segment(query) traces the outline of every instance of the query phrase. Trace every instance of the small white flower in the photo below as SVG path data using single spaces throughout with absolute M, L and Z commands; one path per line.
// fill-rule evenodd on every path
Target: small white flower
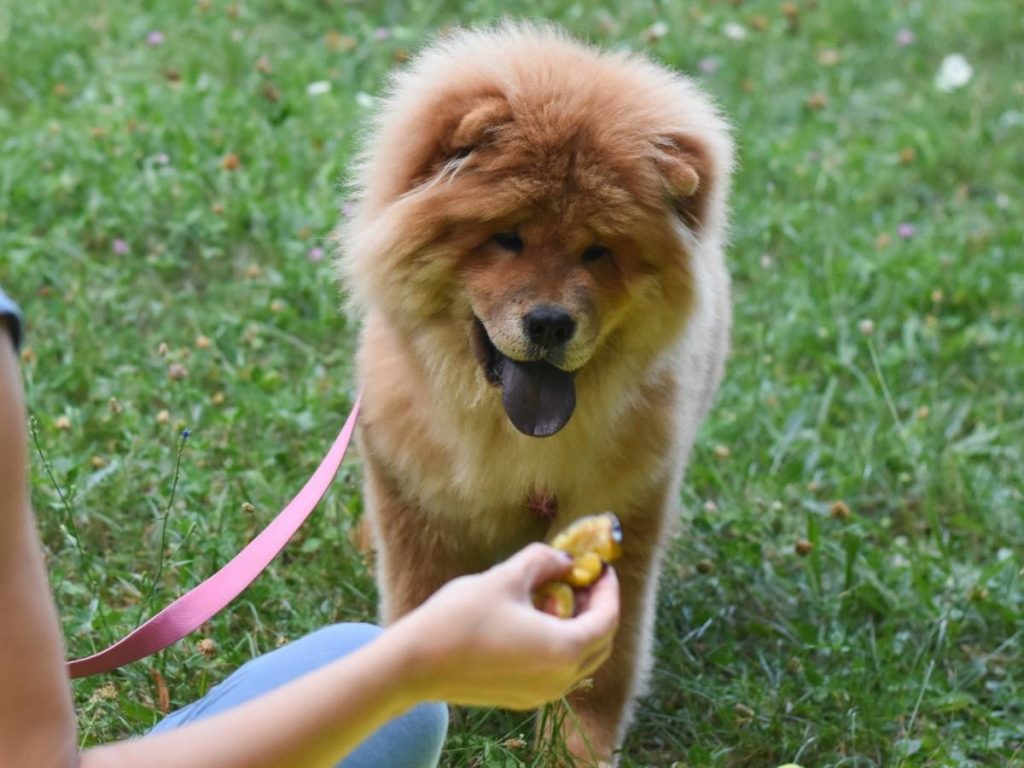
M 908 567 L 910 563 L 908 559 L 902 555 L 897 553 L 891 557 L 889 563 L 891 568 L 896 569 L 900 569 Z
M 318 96 L 326 94 L 331 91 L 331 83 L 328 81 L 315 81 L 307 85 L 306 91 L 308 96 Z
M 873 334 L 875 329 L 875 323 L 870 319 L 862 319 L 858 324 L 858 328 L 862 334 L 869 336 Z
M 665 37 L 669 31 L 668 26 L 664 21 L 658 21 L 647 29 L 645 35 L 650 41 L 656 41 Z
M 974 71 L 964 56 L 958 53 L 954 53 L 945 57 L 935 78 L 935 85 L 940 91 L 949 92 L 964 86 L 971 80 Z
M 722 31 L 724 36 L 732 40 L 744 40 L 747 36 L 747 29 L 741 24 L 734 22 L 730 22 L 725 24 Z

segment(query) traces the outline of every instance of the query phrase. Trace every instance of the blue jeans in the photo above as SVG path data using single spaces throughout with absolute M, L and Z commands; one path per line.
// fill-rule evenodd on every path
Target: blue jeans
M 248 662 L 197 701 L 171 714 L 155 726 L 153 733 L 170 730 L 225 711 L 290 682 L 349 653 L 370 642 L 383 631 L 374 625 L 350 623 L 329 626 Z M 352 753 L 338 764 L 338 768 L 435 768 L 438 764 L 448 725 L 447 706 L 440 703 L 420 704 L 402 716 L 383 725 Z

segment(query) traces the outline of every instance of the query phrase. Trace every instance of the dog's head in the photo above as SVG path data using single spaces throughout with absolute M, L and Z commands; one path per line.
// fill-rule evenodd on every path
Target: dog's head
M 466 329 L 465 354 L 475 356 L 481 379 L 500 387 L 507 414 L 521 431 L 538 436 L 553 434 L 567 422 L 575 402 L 574 374 L 611 348 L 618 355 L 655 352 L 678 334 L 692 305 L 702 245 L 720 241 L 725 225 L 725 197 L 732 151 L 725 121 L 691 82 L 640 57 L 595 51 L 546 28 L 516 26 L 457 34 L 428 49 L 394 79 L 390 94 L 384 99 L 356 176 L 356 214 L 339 229 L 340 265 L 357 305 L 381 311 L 407 334 L 430 323 L 455 323 Z

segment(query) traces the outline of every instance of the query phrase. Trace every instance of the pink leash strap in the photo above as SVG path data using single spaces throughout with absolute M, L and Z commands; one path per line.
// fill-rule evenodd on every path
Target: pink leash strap
M 226 565 L 206 580 L 176 600 L 122 639 L 105 649 L 87 657 L 67 662 L 67 669 L 71 678 L 85 677 L 109 671 L 154 654 L 189 634 L 220 611 L 249 585 L 268 565 L 303 523 L 329 487 L 341 464 L 353 434 L 360 403 L 358 397 L 347 421 L 321 464 L 299 492 L 274 520 Z

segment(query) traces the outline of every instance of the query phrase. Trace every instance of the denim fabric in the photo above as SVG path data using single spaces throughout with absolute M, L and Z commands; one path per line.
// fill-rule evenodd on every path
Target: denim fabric
M 296 679 L 347 654 L 368 643 L 384 631 L 374 625 L 353 623 L 328 626 L 287 645 L 248 662 L 199 700 L 168 716 L 153 729 L 153 733 L 170 730 L 232 708 Z M 448 725 L 447 706 L 439 703 L 420 704 L 402 716 L 382 726 L 352 753 L 338 764 L 338 768 L 435 768 L 438 764 Z
M 15 349 L 19 348 L 22 336 L 22 326 L 23 322 L 22 315 L 19 308 L 3 291 L 2 287 L 0 287 L 0 327 L 5 325 L 9 327 L 14 343 Z

